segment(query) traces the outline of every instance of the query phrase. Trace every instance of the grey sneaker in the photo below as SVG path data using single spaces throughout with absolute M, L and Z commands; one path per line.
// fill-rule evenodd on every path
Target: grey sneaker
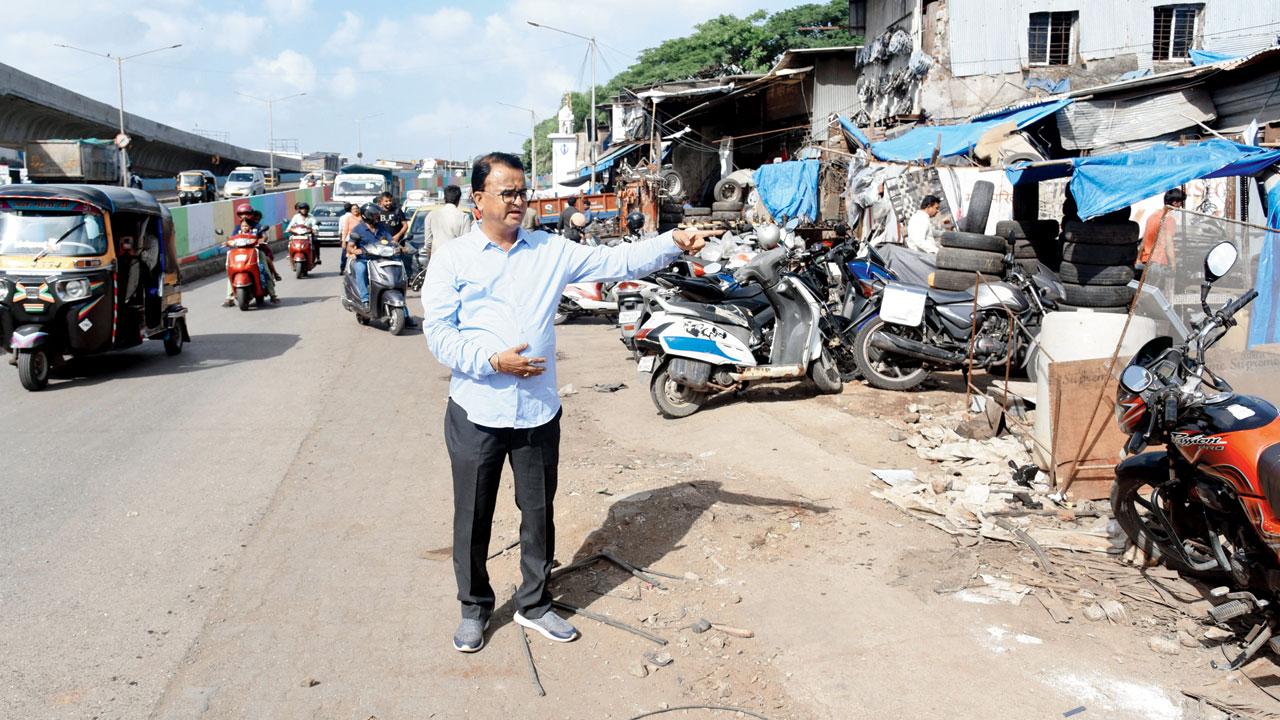
M 473 653 L 482 649 L 485 643 L 484 633 L 489 624 L 487 619 L 483 621 L 464 618 L 460 623 L 453 637 L 453 645 L 456 650 L 466 653 Z
M 553 611 L 549 611 L 539 618 L 534 619 L 528 618 L 517 611 L 514 615 L 515 622 L 520 625 L 536 631 L 552 641 L 561 642 L 570 642 L 578 637 L 578 631 L 570 624 L 559 616 Z

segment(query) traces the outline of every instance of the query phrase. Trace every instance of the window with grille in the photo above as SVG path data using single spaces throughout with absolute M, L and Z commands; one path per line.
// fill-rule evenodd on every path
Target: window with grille
M 1078 16 L 1078 12 L 1043 12 L 1031 13 L 1028 34 L 1028 52 L 1029 64 L 1035 66 L 1067 65 L 1072 62 L 1073 35 Z
M 1154 8 L 1153 60 L 1167 60 L 1184 59 L 1189 57 L 1189 51 L 1195 47 L 1196 27 L 1198 17 L 1204 5 L 1194 4 L 1159 6 Z

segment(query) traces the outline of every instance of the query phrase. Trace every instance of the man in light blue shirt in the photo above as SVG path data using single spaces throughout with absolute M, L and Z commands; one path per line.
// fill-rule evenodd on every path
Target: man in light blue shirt
M 610 248 L 579 245 L 560 236 L 521 228 L 529 197 L 521 160 L 505 153 L 493 153 L 477 160 L 472 171 L 473 198 L 481 212 L 481 225 L 435 250 L 422 291 L 424 336 L 431 353 L 452 372 L 444 436 L 451 460 L 454 490 L 453 561 L 463 619 L 452 641 L 457 651 L 478 652 L 496 599 L 485 568 L 502 463 L 509 457 L 515 480 L 516 501 L 521 513 L 520 536 L 522 583 L 515 596 L 516 622 L 558 642 L 575 640 L 578 631 L 552 611 L 548 580 L 554 557 L 553 501 L 557 483 L 560 406 L 556 383 L 554 315 L 566 284 L 643 276 L 666 265 L 683 252 L 698 252 L 711 232 L 673 231 L 644 242 Z

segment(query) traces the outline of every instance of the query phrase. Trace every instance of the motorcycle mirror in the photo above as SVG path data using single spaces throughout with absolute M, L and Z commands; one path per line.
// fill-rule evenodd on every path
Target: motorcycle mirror
M 1234 244 L 1228 241 L 1223 241 L 1212 248 L 1205 257 L 1204 264 L 1204 277 L 1207 282 L 1212 283 L 1222 278 L 1233 268 L 1238 258 L 1238 251 Z
M 797 217 L 787 221 L 783 227 L 787 230 L 795 230 L 800 225 L 800 221 Z
M 1153 381 L 1153 377 L 1149 370 L 1139 365 L 1130 365 L 1124 370 L 1120 379 L 1121 386 L 1128 391 L 1132 393 L 1140 393 L 1148 389 L 1151 385 Z

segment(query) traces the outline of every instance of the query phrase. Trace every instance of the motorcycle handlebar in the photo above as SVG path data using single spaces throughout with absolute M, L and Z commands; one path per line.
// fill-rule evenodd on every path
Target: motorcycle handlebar
M 1230 320 L 1233 316 L 1256 298 L 1258 295 L 1257 289 L 1250 289 L 1249 291 L 1232 302 L 1221 311 L 1222 316 L 1224 320 Z

